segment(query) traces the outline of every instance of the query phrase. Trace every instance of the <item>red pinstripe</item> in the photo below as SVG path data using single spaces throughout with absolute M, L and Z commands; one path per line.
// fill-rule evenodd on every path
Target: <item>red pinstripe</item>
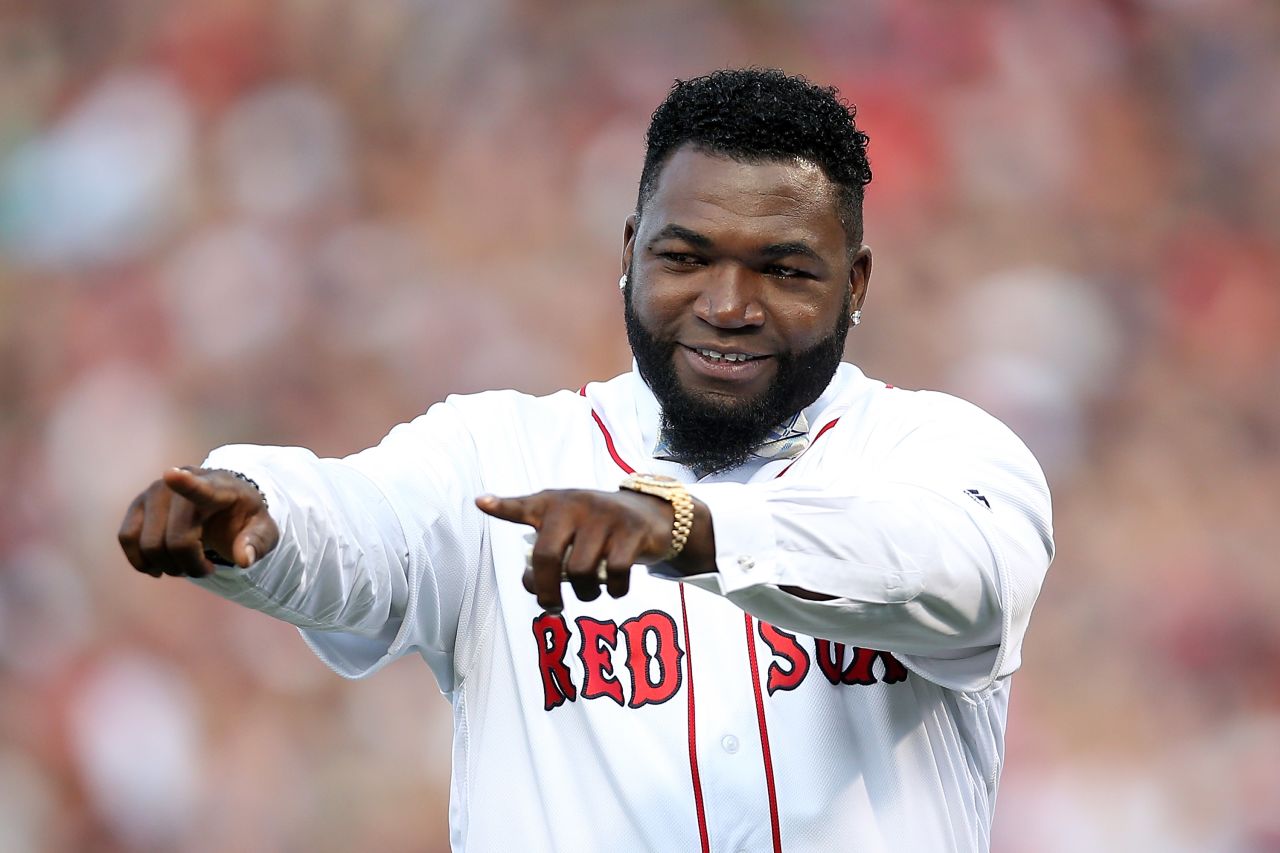
M 696 735 L 693 662 L 685 596 L 685 585 L 679 584 L 685 646 L 688 696 L 687 702 L 688 722 L 688 743 L 689 759 L 699 830 L 702 853 L 710 853 L 709 835 L 707 825 L 696 750 Z
M 780 823 L 765 711 L 761 687 L 753 629 L 753 621 L 750 614 L 744 613 L 747 647 L 751 671 L 766 782 L 770 811 L 770 818 L 774 853 L 781 853 Z

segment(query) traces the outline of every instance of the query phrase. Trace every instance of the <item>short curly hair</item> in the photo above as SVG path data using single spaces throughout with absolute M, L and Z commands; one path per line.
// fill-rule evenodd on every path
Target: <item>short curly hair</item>
M 820 87 L 800 76 L 793 76 L 776 69 L 747 68 L 716 71 L 690 80 L 677 80 L 664 100 L 654 112 L 646 136 L 646 153 L 637 202 L 637 217 L 653 193 L 664 163 L 673 152 L 687 143 L 705 151 L 748 162 L 801 159 L 817 164 L 838 189 L 838 211 L 853 249 L 861 245 L 863 235 L 862 208 L 865 186 L 873 179 L 865 148 L 869 138 L 855 126 L 855 108 L 845 102 L 834 87 Z

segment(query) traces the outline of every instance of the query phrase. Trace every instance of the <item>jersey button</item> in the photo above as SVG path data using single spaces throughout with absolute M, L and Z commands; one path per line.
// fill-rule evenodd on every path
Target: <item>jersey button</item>
M 739 740 L 733 735 L 729 734 L 724 736 L 721 741 L 722 748 L 729 754 L 735 754 L 739 748 Z

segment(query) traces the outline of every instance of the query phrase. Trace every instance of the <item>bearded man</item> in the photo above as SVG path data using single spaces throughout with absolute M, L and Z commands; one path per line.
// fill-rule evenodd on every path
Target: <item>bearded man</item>
M 1009 690 L 1032 607 L 1053 552 L 1048 489 L 1035 459 L 1011 432 L 978 408 L 942 393 L 894 389 L 841 361 L 847 333 L 859 323 L 872 266 L 861 223 L 867 139 L 836 92 L 778 71 L 724 71 L 676 84 L 651 120 L 636 212 L 625 222 L 620 281 L 635 370 L 614 379 L 537 399 L 511 390 L 450 397 L 371 448 L 343 459 L 319 459 L 305 449 L 242 445 L 219 448 L 199 468 L 171 469 L 127 510 L 119 540 L 133 567 L 152 575 L 184 575 L 219 595 L 295 624 L 316 653 L 339 674 L 357 679 L 410 652 L 423 656 L 455 711 L 450 841 L 456 851 L 984 850 L 987 846 L 1001 764 Z

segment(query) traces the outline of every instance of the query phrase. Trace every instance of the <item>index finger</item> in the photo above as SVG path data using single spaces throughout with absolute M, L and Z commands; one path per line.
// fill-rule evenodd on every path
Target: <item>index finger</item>
M 202 509 L 218 509 L 227 507 L 235 502 L 235 496 L 211 482 L 202 469 L 172 468 L 164 472 L 163 479 L 165 484 L 177 494 L 185 498 Z
M 537 495 L 509 498 L 500 498 L 490 493 L 476 498 L 475 502 L 477 507 L 487 514 L 505 520 L 537 527 L 541 522 L 541 502 Z

